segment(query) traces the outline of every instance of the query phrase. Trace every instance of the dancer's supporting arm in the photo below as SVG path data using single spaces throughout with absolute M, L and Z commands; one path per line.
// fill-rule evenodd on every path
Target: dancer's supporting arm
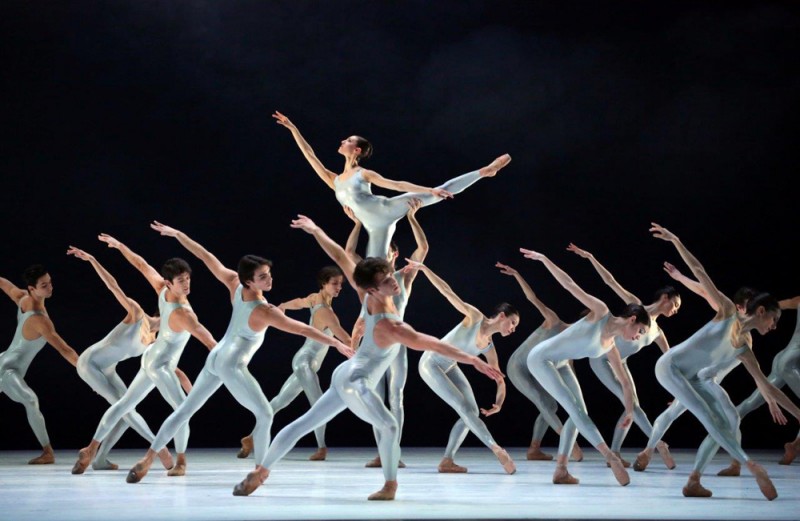
M 592 322 L 596 322 L 609 313 L 607 305 L 602 301 L 586 292 L 565 272 L 543 254 L 530 250 L 519 248 L 525 258 L 541 261 L 548 270 L 561 285 L 590 311 L 585 317 Z M 625 414 L 620 424 L 622 428 L 632 423 L 634 406 L 633 397 L 633 385 L 627 371 L 623 369 L 620 355 L 614 344 L 607 354 L 612 370 L 623 388 L 623 401 L 625 408 Z
M 527 299 L 533 304 L 542 315 L 544 319 L 543 326 L 547 329 L 551 329 L 562 322 L 559 316 L 550 308 L 543 303 L 537 296 L 530 286 L 519 273 L 517 270 L 507 265 L 497 262 L 495 266 L 500 269 L 501 274 L 513 276 L 520 286 Z
M 411 227 L 416 243 L 416 248 L 409 257 L 412 261 L 423 263 L 429 251 L 429 244 L 426 236 L 416 216 L 417 211 L 421 208 L 421 201 L 415 198 L 409 201 L 409 210 L 407 214 L 407 219 Z M 410 292 L 413 282 L 419 270 L 404 270 L 403 275 L 403 283 L 407 291 Z
M 355 215 L 351 208 L 347 206 L 343 207 L 345 213 L 354 223 L 353 229 L 351 231 L 346 242 L 345 251 L 352 259 L 356 263 L 363 259 L 356 251 L 360 234 L 362 227 L 362 223 Z
M 451 304 L 458 311 L 465 316 L 462 322 L 465 327 L 469 327 L 476 323 L 487 319 L 480 310 L 462 300 L 452 289 L 447 283 L 427 266 L 411 259 L 406 259 L 408 263 L 406 271 L 416 270 L 422 271 L 433 285 Z M 488 409 L 481 408 L 481 412 L 487 417 L 500 411 L 504 402 L 506 395 L 506 388 L 504 380 L 497 380 L 496 397 L 492 407 Z M 499 361 L 494 347 L 484 354 L 489 365 L 500 371 Z
M 133 265 L 146 279 L 157 293 L 160 293 L 162 289 L 166 286 L 166 282 L 159 272 L 145 261 L 144 258 L 134 252 L 127 246 L 108 234 L 102 233 L 98 237 L 99 240 L 107 244 L 109 248 L 118 249 L 129 263 Z

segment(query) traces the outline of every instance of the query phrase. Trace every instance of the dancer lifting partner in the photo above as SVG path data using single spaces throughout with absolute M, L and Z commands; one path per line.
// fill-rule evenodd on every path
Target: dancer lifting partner
M 616 336 L 633 342 L 649 331 L 650 317 L 644 307 L 638 304 L 628 304 L 619 315 L 612 315 L 604 302 L 587 293 L 575 283 L 573 279 L 543 254 L 531 250 L 519 249 L 526 258 L 541 261 L 558 282 L 578 300 L 588 308 L 588 314 L 555 336 L 538 344 L 529 353 L 527 363 L 532 374 L 568 413 L 569 417 L 561 433 L 556 469 L 553 476 L 553 484 L 576 484 L 580 481 L 568 473 L 567 466 L 569 452 L 574 444 L 579 431 L 605 458 L 619 484 L 625 486 L 630 480 L 620 458 L 608 447 L 598 429 L 588 415 L 579 384 L 569 360 L 598 357 L 607 354 L 611 367 L 623 388 L 625 413 L 621 421 L 623 427 L 629 425 L 632 420 L 633 410 L 632 384 L 622 365 L 620 355 L 614 343 Z
M 342 205 L 350 207 L 356 216 L 363 224 L 369 236 L 365 257 L 385 258 L 397 223 L 408 212 L 408 201 L 413 198 L 419 199 L 422 206 L 428 206 L 461 192 L 483 177 L 492 177 L 510 162 L 511 156 L 504 154 L 485 167 L 450 180 L 436 188 L 430 188 L 403 181 L 396 181 L 384 178 L 375 171 L 364 169 L 359 165 L 361 161 L 370 157 L 372 153 L 372 145 L 362 137 L 354 135 L 342 140 L 338 152 L 346 158 L 342 173 L 338 174 L 326 168 L 289 118 L 277 111 L 272 115 L 277 123 L 290 130 L 303 155 L 323 181 L 334 191 L 337 199 Z M 371 184 L 391 190 L 409 192 L 391 198 L 373 194 L 371 190 Z
M 106 234 L 100 234 L 97 238 L 112 248 L 118 249 L 122 254 L 146 279 L 157 293 L 160 322 L 156 341 L 143 352 L 141 359 L 141 368 L 122 397 L 106 411 L 101 420 L 90 444 L 79 451 L 79 455 L 72 472 L 76 474 L 83 473 L 95 456 L 102 442 L 107 439 L 118 422 L 138 405 L 155 387 L 169 404 L 176 410 L 186 397 L 175 371 L 179 358 L 192 335 L 210 350 L 216 345 L 215 339 L 199 321 L 188 302 L 191 284 L 191 268 L 185 260 L 173 257 L 164 263 L 160 274 L 140 256 L 118 240 Z M 177 462 L 169 471 L 169 476 L 181 476 L 185 474 L 186 463 L 184 454 L 188 443 L 189 428 L 187 423 L 175 435 L 175 448 L 178 454 Z M 158 454 L 165 466 L 168 461 L 168 450 L 165 448 Z
M 470 430 L 496 455 L 507 474 L 512 474 L 517 470 L 508 453 L 497 444 L 485 424 L 480 418 L 480 413 L 488 417 L 500 411 L 505 400 L 506 388 L 504 380 L 498 380 L 495 398 L 491 408 L 479 408 L 468 380 L 453 358 L 431 351 L 422 354 L 419 363 L 419 373 L 425 383 L 460 416 L 452 428 L 444 455 L 438 466 L 439 473 L 466 473 L 468 468 L 455 464 L 454 457 Z M 499 371 L 499 362 L 492 336 L 497 333 L 504 337 L 514 332 L 520 321 L 519 313 L 513 306 L 504 302 L 497 305 L 490 317 L 486 317 L 480 310 L 462 300 L 445 281 L 424 264 L 408 259 L 407 269 L 422 271 L 433 285 L 465 318 L 442 338 L 443 342 L 454 345 L 465 353 L 475 356 L 483 355 L 490 366 Z
M 7 350 L 0 354 L 0 392 L 8 395 L 10 399 L 23 405 L 26 410 L 28 422 L 42 449 L 42 454 L 30 460 L 27 464 L 51 464 L 55 462 L 55 458 L 37 396 L 24 379 L 32 360 L 47 342 L 53 347 L 73 366 L 77 366 L 78 354 L 58 335 L 45 307 L 45 300 L 53 295 L 53 286 L 51 276 L 42 265 L 32 265 L 25 270 L 23 276 L 26 289 L 20 289 L 7 279 L 0 277 L 0 289 L 17 305 L 17 325 L 14 336 Z
M 262 294 L 272 288 L 271 261 L 254 255 L 246 255 L 240 259 L 237 271 L 229 270 L 212 254 L 183 232 L 156 221 L 150 226 L 162 235 L 176 238 L 185 248 L 203 262 L 215 277 L 228 288 L 233 308 L 231 320 L 224 336 L 208 356 L 204 366 L 185 401 L 165 420 L 145 456 L 128 472 L 127 482 L 138 483 L 147 473 L 156 455 L 183 426 L 187 426 L 190 419 L 224 383 L 236 400 L 254 414 L 257 423 L 253 432 L 255 459 L 261 463 L 270 442 L 270 431 L 273 415 L 272 409 L 258 383 L 249 371 L 247 365 L 262 343 L 268 326 L 272 326 L 289 333 L 306 336 L 324 345 L 332 345 L 349 358 L 353 353 L 349 346 L 313 327 L 285 316 L 281 309 L 267 303 Z
M 397 316 L 393 298 L 401 292 L 388 261 L 382 258 L 367 258 L 357 264 L 311 220 L 302 215 L 292 222 L 292 227 L 299 228 L 314 236 L 317 241 L 342 269 L 348 280 L 357 290 L 365 311 L 365 330 L 361 345 L 354 357 L 341 364 L 334 370 L 331 386 L 308 412 L 281 430 L 275 438 L 263 462 L 234 488 L 234 495 L 248 495 L 261 485 L 268 476 L 273 465 L 287 454 L 301 437 L 328 421 L 347 408 L 379 430 L 379 450 L 385 482 L 379 491 L 369 496 L 369 500 L 393 500 L 397 489 L 397 469 L 399 457 L 398 424 L 373 388 L 397 354 L 400 344 L 419 350 L 434 350 L 462 362 L 472 364 L 481 372 L 497 380 L 503 378 L 503 374 L 481 360 L 435 338 L 415 331 Z

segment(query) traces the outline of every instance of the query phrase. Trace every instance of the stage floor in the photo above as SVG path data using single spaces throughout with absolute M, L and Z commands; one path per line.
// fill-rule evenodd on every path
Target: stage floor
M 443 451 L 439 448 L 406 448 L 402 457 L 408 468 L 399 470 L 399 489 L 395 502 L 367 502 L 366 496 L 380 488 L 384 480 L 380 469 L 366 469 L 363 464 L 377 454 L 374 448 L 333 448 L 325 462 L 305 461 L 313 449 L 296 449 L 275 467 L 266 483 L 249 497 L 232 497 L 232 488 L 254 467 L 253 459 L 240 460 L 235 457 L 236 449 L 189 449 L 187 476 L 169 479 L 159 465 L 138 485 L 125 483 L 126 470 L 143 454 L 144 450 L 120 450 L 111 455 L 121 470 L 100 472 L 89 469 L 83 476 L 69 474 L 77 451 L 58 450 L 56 465 L 30 466 L 24 463 L 36 453 L 19 451 L 0 451 L 0 520 L 71 521 L 177 520 L 358 519 L 606 519 L 695 520 L 800 520 L 800 465 L 779 466 L 780 452 L 753 452 L 750 456 L 765 465 L 780 495 L 772 503 L 763 498 L 752 477 L 722 478 L 714 475 L 728 460 L 720 453 L 711 466 L 703 484 L 715 492 L 712 499 L 685 499 L 681 494 L 695 451 L 673 450 L 679 467 L 669 472 L 656 455 L 646 473 L 631 472 L 631 485 L 621 488 L 596 452 L 586 448 L 584 462 L 570 464 L 571 472 L 582 480 L 579 486 L 552 486 L 553 462 L 527 462 L 522 448 L 508 450 L 517 463 L 517 473 L 508 476 L 486 448 L 462 448 L 456 461 L 470 469 L 468 474 L 438 474 L 435 468 Z M 632 459 L 636 450 L 624 452 Z

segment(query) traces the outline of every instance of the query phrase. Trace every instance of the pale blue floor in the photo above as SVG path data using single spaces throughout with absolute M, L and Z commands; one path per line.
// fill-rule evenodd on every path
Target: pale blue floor
M 631 485 L 620 487 L 597 453 L 587 448 L 584 462 L 570 464 L 570 471 L 582 480 L 579 486 L 557 486 L 550 484 L 553 462 L 527 462 L 522 448 L 508 450 L 518 465 L 516 475 L 506 475 L 490 451 L 484 448 L 462 448 L 456 461 L 470 468 L 466 475 L 443 475 L 435 471 L 442 449 L 418 448 L 405 449 L 402 457 L 408 468 L 399 470 L 397 499 L 392 502 L 368 502 L 366 496 L 380 488 L 383 482 L 381 469 L 364 469 L 364 463 L 376 455 L 374 448 L 331 448 L 327 462 L 305 461 L 312 449 L 297 449 L 275 466 L 268 481 L 250 497 L 233 497 L 232 488 L 254 467 L 253 459 L 240 460 L 235 457 L 236 449 L 189 449 L 187 477 L 171 478 L 158 466 L 138 485 L 125 483 L 126 470 L 143 454 L 143 450 L 117 450 L 111 459 L 120 465 L 120 471 L 89 471 L 78 477 L 70 473 L 77 451 L 56 451 L 56 465 L 30 466 L 25 464 L 36 452 L 0 451 L 0 520 L 62 521 L 328 519 L 630 519 L 755 520 L 800 520 L 800 465 L 778 466 L 779 452 L 755 452 L 751 455 L 766 466 L 780 495 L 772 503 L 764 499 L 749 474 L 739 478 L 720 478 L 713 474 L 728 463 L 725 455 L 718 455 L 703 483 L 715 493 L 712 499 L 686 499 L 680 494 L 695 452 L 683 450 L 673 451 L 679 467 L 666 471 L 657 455 L 645 473 L 631 472 Z M 623 453 L 633 459 L 636 448 Z

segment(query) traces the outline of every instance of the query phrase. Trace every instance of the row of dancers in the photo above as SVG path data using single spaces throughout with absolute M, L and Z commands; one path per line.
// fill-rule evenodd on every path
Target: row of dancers
M 185 233 L 156 221 L 151 226 L 157 232 L 176 239 L 228 288 L 233 309 L 229 326 L 218 343 L 188 305 L 192 270 L 182 258 L 169 259 L 159 272 L 126 245 L 105 233 L 98 238 L 118 251 L 144 276 L 158 295 L 159 316 L 152 317 L 124 293 L 113 276 L 89 253 L 71 246 L 67 253 L 90 263 L 128 315 L 109 335 L 79 356 L 56 332 L 43 304 L 52 293 L 50 275 L 39 265 L 25 273 L 26 290 L 0 277 L 1 288 L 18 305 L 18 326 L 10 348 L 0 355 L 0 390 L 25 406 L 29 422 L 44 451 L 30 463 L 52 463 L 55 459 L 36 397 L 23 378 L 35 354 L 48 342 L 78 369 L 79 375 L 110 403 L 89 445 L 80 451 L 72 473 L 113 468 L 107 453 L 129 425 L 151 444 L 146 454 L 127 474 L 128 483 L 144 479 L 157 455 L 170 476 L 185 475 L 189 419 L 222 384 L 255 416 L 255 429 L 242 440 L 241 456 L 255 455 L 256 468 L 234 487 L 234 495 L 249 495 L 265 482 L 272 467 L 305 435 L 314 431 L 318 446 L 312 460 L 325 460 L 324 425 L 346 407 L 373 426 L 379 455 L 367 465 L 383 467 L 384 485 L 368 499 L 395 498 L 403 422 L 403 389 L 408 371 L 407 348 L 424 351 L 419 364 L 420 376 L 458 415 L 438 471 L 460 473 L 468 470 L 454 462 L 455 454 L 470 430 L 493 452 L 506 472 L 515 473 L 514 461 L 494 439 L 480 416 L 499 412 L 507 392 L 492 336 L 512 334 L 519 323 L 520 313 L 505 302 L 487 316 L 464 300 L 424 262 L 429 245 L 415 214 L 422 207 L 448 198 L 484 177 L 492 177 L 510 162 L 509 155 L 433 189 L 386 179 L 359 164 L 371 154 L 371 145 L 358 135 L 342 140 L 339 150 L 346 162 L 341 175 L 326 169 L 289 119 L 277 112 L 272 117 L 289 130 L 314 170 L 331 187 L 355 225 L 345 248 L 339 245 L 308 217 L 300 215 L 291 225 L 310 234 L 337 265 L 320 271 L 318 292 L 274 306 L 263 297 L 272 287 L 270 260 L 246 254 L 233 271 Z M 510 381 L 538 407 L 528 459 L 552 459 L 540 449 L 547 427 L 561 435 L 552 482 L 573 485 L 580 481 L 567 470 L 569 458 L 582 459 L 576 440 L 578 432 L 602 453 L 616 480 L 623 486 L 631 481 L 619 451 L 633 422 L 649 437 L 648 445 L 635 459 L 634 470 L 644 471 L 656 449 L 670 469 L 675 465 L 662 438 L 672 421 L 688 408 L 708 431 L 683 494 L 707 498 L 712 493 L 700 484 L 700 476 L 720 445 L 736 460 L 725 472 L 734 476 L 745 463 L 768 500 L 778 496 L 765 470 L 743 452 L 739 427 L 740 417 L 766 401 L 776 423 L 787 423 L 781 408 L 800 420 L 800 411 L 780 389 L 785 384 L 800 393 L 797 357 L 800 335 L 777 357 L 769 378 L 762 373 L 752 351 L 752 329 L 764 334 L 775 328 L 782 309 L 798 309 L 800 297 L 779 302 L 768 294 L 744 290 L 731 300 L 716 288 L 704 268 L 671 231 L 652 223 L 653 236 L 672 243 L 695 278 L 691 280 L 669 263 L 664 268 L 673 278 L 707 300 L 716 316 L 686 341 L 671 348 L 655 320 L 677 313 L 682 301 L 675 288 L 663 288 L 648 306 L 622 287 L 594 255 L 571 244 L 567 249 L 589 260 L 627 306 L 615 316 L 607 304 L 584 291 L 542 252 L 520 249 L 525 258 L 541 262 L 554 278 L 587 309 L 583 318 L 567 324 L 546 306 L 514 267 L 497 263 L 500 272 L 514 278 L 545 320 L 511 356 L 506 369 Z M 292 361 L 293 374 L 270 402 L 246 367 L 270 326 L 308 338 Z M 402 320 L 415 278 L 420 271 L 465 318 L 441 340 L 413 329 Z M 571 361 L 589 357 L 592 369 L 626 407 L 609 448 L 588 414 Z M 653 342 L 664 352 L 656 364 L 656 379 L 676 398 L 652 425 L 639 405 L 626 359 Z M 758 390 L 736 409 L 718 382 L 740 362 L 753 377 Z M 359 320 L 350 334 L 342 327 L 331 306 L 346 279 L 357 292 L 362 306 Z M 174 409 L 155 435 L 134 407 L 155 387 Z M 498 384 L 493 407 L 479 410 L 469 383 L 457 363 L 470 364 Z M 176 365 L 191 335 L 210 349 L 204 368 L 192 384 Z M 270 439 L 272 416 L 303 391 L 311 403 L 311 409 Z M 397 222 L 406 216 L 418 245 L 401 270 L 394 267 L 399 255 L 391 241 Z M 348 358 L 334 370 L 328 391 L 322 392 L 316 373 L 330 345 Z M 113 370 L 119 361 L 141 355 L 141 369 L 127 388 Z M 372 194 L 370 184 L 407 192 L 392 199 Z M 308 324 L 287 317 L 283 311 L 308 308 L 312 315 Z M 790 464 L 800 449 L 800 437 L 786 445 L 782 462 Z M 356 245 L 362 225 L 368 234 L 367 256 L 360 258 Z M 563 424 L 556 413 L 559 404 L 569 416 Z M 174 461 L 166 445 L 173 438 L 177 457 Z

